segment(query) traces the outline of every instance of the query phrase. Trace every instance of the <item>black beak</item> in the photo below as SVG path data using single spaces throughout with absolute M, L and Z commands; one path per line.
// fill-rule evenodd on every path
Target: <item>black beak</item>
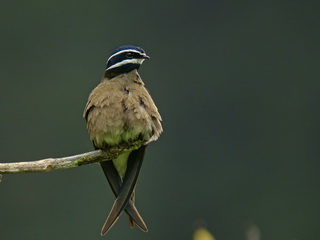
M 150 57 L 148 55 L 144 54 L 142 56 L 143 59 L 150 59 Z

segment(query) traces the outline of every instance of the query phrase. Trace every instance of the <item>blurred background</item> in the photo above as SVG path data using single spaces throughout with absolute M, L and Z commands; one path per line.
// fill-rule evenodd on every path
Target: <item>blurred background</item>
M 119 1 L 85 0 L 79 1 L 16 0 L 2 2 L 0 10 L 0 114 L 0 162 L 30 161 L 51 157 L 63 157 L 93 150 L 82 115 L 89 93 L 99 82 L 104 71 L 106 59 L 113 50 L 124 43 L 142 46 L 151 57 L 141 68 L 140 72 L 162 115 L 165 132 L 159 140 L 149 146 L 138 182 L 137 193 L 137 205 L 149 228 L 149 234 L 136 229 L 130 230 L 127 217 L 123 215 L 106 237 L 100 237 L 100 230 L 115 199 L 98 164 L 48 173 L 4 175 L 0 188 L 0 235 L 2 240 L 31 239 L 91 239 L 137 239 L 141 240 L 192 239 L 194 228 L 200 225 L 208 229 L 217 240 L 249 239 L 247 230 L 254 226 L 263 239 L 280 240 L 319 239 L 320 231 L 320 123 L 320 92 L 319 1 L 310 0 L 258 1 L 213 0 L 187 1 Z

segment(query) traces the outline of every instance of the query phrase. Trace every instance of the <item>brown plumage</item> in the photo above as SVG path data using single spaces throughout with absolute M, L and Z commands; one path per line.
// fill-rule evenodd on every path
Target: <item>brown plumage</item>
M 90 137 L 96 147 L 103 150 L 107 145 L 116 145 L 122 142 L 128 142 L 133 141 L 137 138 L 142 138 L 146 143 L 157 140 L 162 131 L 161 120 L 160 114 L 137 71 L 133 70 L 132 72 L 125 74 L 121 74 L 111 79 L 104 78 L 101 82 L 91 93 L 88 100 L 84 114 L 87 121 L 87 126 Z

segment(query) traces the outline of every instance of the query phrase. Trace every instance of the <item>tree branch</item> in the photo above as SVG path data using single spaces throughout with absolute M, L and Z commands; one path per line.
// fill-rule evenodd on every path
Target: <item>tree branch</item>
M 26 173 L 41 172 L 47 172 L 61 169 L 65 169 L 99 162 L 104 161 L 115 159 L 119 154 L 125 151 L 129 151 L 140 148 L 146 142 L 140 141 L 132 143 L 128 144 L 123 144 L 108 148 L 107 150 L 98 150 L 85 153 L 77 155 L 59 158 L 49 158 L 41 160 L 36 161 L 24 162 L 4 163 L 0 163 L 0 174 Z M 1 174 L 0 176 L 0 182 L 1 180 Z

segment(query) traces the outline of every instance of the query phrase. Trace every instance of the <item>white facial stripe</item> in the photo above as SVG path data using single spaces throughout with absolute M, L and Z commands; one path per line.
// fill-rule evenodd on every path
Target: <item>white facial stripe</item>
M 106 69 L 107 70 L 119 67 L 130 63 L 131 64 L 142 64 L 145 59 L 128 59 L 124 60 L 113 65 Z
M 125 52 L 131 52 L 140 53 L 138 54 L 142 55 L 142 53 L 136 50 L 132 49 L 125 49 L 127 50 L 123 50 L 115 53 L 108 58 L 107 62 L 113 57 L 117 55 L 121 54 Z

